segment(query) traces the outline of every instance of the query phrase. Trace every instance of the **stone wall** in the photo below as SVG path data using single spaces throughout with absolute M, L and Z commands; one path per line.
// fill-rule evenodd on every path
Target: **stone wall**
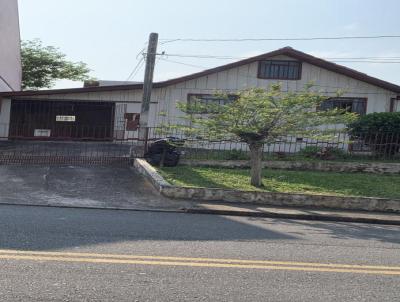
M 373 162 L 369 163 L 349 162 L 318 161 L 277 161 L 263 161 L 263 167 L 274 169 L 295 170 L 308 170 L 313 171 L 336 172 L 361 172 L 379 174 L 400 174 L 400 163 L 385 163 Z M 198 166 L 221 167 L 232 168 L 246 168 L 250 167 L 249 161 L 243 160 L 183 160 L 179 163 L 183 165 Z

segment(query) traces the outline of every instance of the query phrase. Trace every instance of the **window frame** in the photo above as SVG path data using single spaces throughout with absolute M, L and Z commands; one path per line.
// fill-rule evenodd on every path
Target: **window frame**
M 346 100 L 350 100 L 353 102 L 355 101 L 353 100 L 358 100 L 364 103 L 365 104 L 364 108 L 364 112 L 360 113 L 351 111 L 349 112 L 360 114 L 358 115 L 363 115 L 367 114 L 368 100 L 368 98 L 366 97 L 329 97 L 323 102 L 328 101 L 334 99 L 341 99 L 345 101 Z M 322 111 L 323 110 L 320 105 L 317 109 L 318 110 Z
M 281 80 L 285 80 L 292 81 L 301 80 L 302 72 L 302 61 L 294 60 L 260 60 L 259 62 L 258 60 L 258 65 L 257 78 L 262 79 L 268 79 Z M 261 70 L 262 69 L 261 67 L 263 62 L 278 62 L 293 63 L 297 63 L 298 65 L 298 73 L 296 78 L 276 77 L 271 77 L 263 76 Z

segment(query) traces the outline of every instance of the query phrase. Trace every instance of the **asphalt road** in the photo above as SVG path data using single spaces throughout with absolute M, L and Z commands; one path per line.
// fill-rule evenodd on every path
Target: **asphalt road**
M 400 301 L 400 228 L 395 226 L 279 220 L 255 218 L 164 213 L 13 206 L 0 205 L 0 301 Z

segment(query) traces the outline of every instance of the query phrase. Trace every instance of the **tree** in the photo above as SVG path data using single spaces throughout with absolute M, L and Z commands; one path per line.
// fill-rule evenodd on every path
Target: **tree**
M 64 79 L 81 81 L 89 79 L 88 73 L 91 71 L 84 62 L 71 62 L 66 59 L 66 55 L 60 52 L 58 48 L 51 46 L 44 46 L 40 40 L 35 39 L 35 40 L 22 42 L 21 49 L 22 71 L 22 89 L 30 89 L 51 88 L 54 84 L 56 80 Z
M 206 131 L 210 137 L 219 138 L 235 138 L 247 144 L 250 150 L 251 184 L 255 186 L 262 186 L 262 156 L 264 143 L 274 142 L 281 137 L 293 135 L 297 137 L 322 138 L 328 139 L 334 136 L 334 127 L 319 127 L 328 124 L 348 123 L 356 119 L 356 115 L 342 110 L 335 109 L 324 111 L 316 110 L 327 97 L 311 91 L 311 85 L 307 85 L 302 92 L 282 92 L 280 85 L 273 85 L 268 89 L 255 88 L 240 91 L 234 100 L 229 96 L 220 96 L 232 100 L 223 105 L 211 104 L 204 104 L 200 102 L 188 103 L 179 103 L 178 108 L 185 113 L 183 118 L 189 122 L 168 126 L 182 129 L 187 133 L 198 133 Z

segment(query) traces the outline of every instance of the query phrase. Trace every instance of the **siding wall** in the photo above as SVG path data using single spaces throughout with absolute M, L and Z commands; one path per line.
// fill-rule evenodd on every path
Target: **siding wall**
M 267 87 L 275 83 L 280 83 L 284 91 L 297 91 L 303 89 L 304 85 L 312 81 L 316 85 L 313 89 L 329 96 L 334 96 L 339 89 L 344 91 L 343 97 L 364 97 L 368 99 L 367 108 L 367 113 L 389 111 L 390 98 L 397 95 L 392 92 L 324 69 L 307 63 L 302 63 L 302 75 L 300 80 L 292 80 L 288 81 L 257 79 L 258 62 L 249 64 L 190 80 L 166 87 L 154 89 L 151 102 L 149 126 L 155 126 L 168 120 L 174 122 L 183 114 L 176 107 L 178 101 L 186 101 L 188 93 L 213 93 L 217 91 L 226 92 L 234 92 L 245 88 L 256 87 Z M 116 114 L 121 114 L 120 110 L 135 113 L 140 112 L 142 90 L 122 90 L 119 91 L 59 94 L 40 95 L 28 98 L 47 100 L 71 100 L 94 101 L 111 101 L 116 103 Z M 0 111 L 0 121 L 7 121 L 7 99 L 3 103 L 4 110 Z M 273 59 L 292 59 L 285 56 L 277 56 Z M 159 112 L 165 112 L 167 117 L 161 116 Z M 116 121 L 122 118 L 116 116 Z

